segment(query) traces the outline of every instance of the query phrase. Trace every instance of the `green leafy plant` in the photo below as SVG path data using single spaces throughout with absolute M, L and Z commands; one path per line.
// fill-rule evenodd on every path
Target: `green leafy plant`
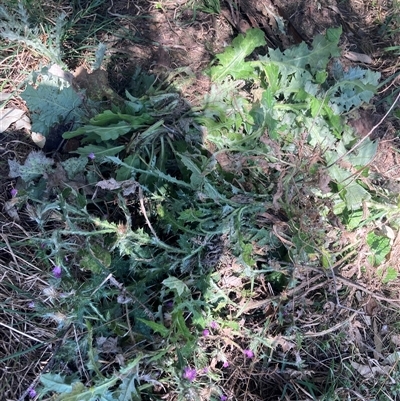
M 18 5 L 12 8 L 4 6 L 0 6 L 0 37 L 9 41 L 19 43 L 29 48 L 33 51 L 47 58 L 52 62 L 63 65 L 62 59 L 61 44 L 63 36 L 65 32 L 66 14 L 60 14 L 56 21 L 54 27 L 49 27 L 46 33 L 49 37 L 48 43 L 43 43 L 40 38 L 42 33 L 38 26 L 33 26 L 26 8 L 22 2 L 18 2 Z
M 41 177 L 48 171 L 49 171 L 54 162 L 52 159 L 46 157 L 43 152 L 31 152 L 25 161 L 24 165 L 20 165 L 19 163 L 14 160 L 8 160 L 10 171 L 9 177 L 14 178 L 20 177 L 27 183 L 33 183 L 34 180 Z
M 66 124 L 70 123 L 75 124 L 81 123 L 84 116 L 84 113 L 81 107 L 82 103 L 82 95 L 79 95 L 72 87 L 71 83 L 64 78 L 58 76 L 51 72 L 48 67 L 44 67 L 41 71 L 33 74 L 32 78 L 32 82 L 27 84 L 26 88 L 21 94 L 22 99 L 26 101 L 28 107 L 31 113 L 32 129 L 34 132 L 38 132 L 45 136 L 49 134 L 50 129 L 55 125 L 61 123 Z
M 355 243 L 343 248 L 330 221 L 336 216 L 352 230 L 360 224 L 365 207 L 378 209 L 378 199 L 365 182 L 377 145 L 369 139 L 359 140 L 346 122 L 346 114 L 370 101 L 378 84 L 379 74 L 353 67 L 345 71 L 338 62 L 340 29 L 330 29 L 325 36 L 317 36 L 310 47 L 304 44 L 283 51 L 269 49 L 264 56 L 251 56 L 258 47 L 266 45 L 262 31 L 255 29 L 237 37 L 208 71 L 214 84 L 200 111 L 192 111 L 177 93 L 171 93 L 149 76 L 138 77 L 144 89 L 133 94 L 127 91 L 125 100 L 85 121 L 77 111 L 78 95 L 56 78 L 55 93 L 47 87 L 54 77 L 43 76 L 23 93 L 40 129 L 62 119 L 78 125 L 63 135 L 64 139 L 79 139 L 78 157 L 56 162 L 39 153 L 29 157 L 23 165 L 10 161 L 10 175 L 31 184 L 22 187 L 14 203 L 26 207 L 40 232 L 25 245 L 35 249 L 53 275 L 41 313 L 64 330 L 74 327 L 74 340 L 65 341 L 55 359 L 52 372 L 41 375 L 40 396 L 50 396 L 55 400 L 136 400 L 161 397 L 167 391 L 180 399 L 201 399 L 207 390 L 211 400 L 226 397 L 219 386 L 224 369 L 229 367 L 227 348 L 237 351 L 235 363 L 268 366 L 278 346 L 291 351 L 302 341 L 301 334 L 274 296 L 267 302 L 277 315 L 274 340 L 269 336 L 270 320 L 264 318 L 262 330 L 245 327 L 248 312 L 258 307 L 256 280 L 266 280 L 272 290 L 294 289 L 297 281 L 285 267 L 290 261 L 329 268 L 352 254 Z M 375 255 L 371 263 L 378 267 L 391 250 L 388 238 L 369 233 L 367 241 Z M 295 367 L 300 373 L 308 367 L 296 352 L 284 354 L 277 363 Z M 320 391 L 316 384 L 297 380 L 317 397 Z M 51 105 L 37 102 L 40 93 L 50 94 Z M 394 205 L 370 219 L 396 213 Z M 394 274 L 389 267 L 383 281 L 393 280 Z M 225 273 L 217 268 L 221 262 L 230 266 Z M 60 374 L 61 367 L 71 365 L 70 373 Z
M 384 236 L 375 234 L 374 232 L 370 232 L 367 237 L 367 243 L 370 247 L 374 255 L 370 257 L 370 261 L 372 265 L 377 266 L 381 265 L 384 261 L 386 257 L 389 253 L 391 248 L 390 243 L 390 239 Z
M 342 115 L 370 100 L 378 84 L 379 74 L 358 68 L 350 68 L 345 74 L 337 61 L 337 71 L 332 79 L 328 80 L 327 66 L 332 57 L 339 56 L 338 42 L 341 29 L 329 29 L 326 37 L 316 36 L 310 50 L 305 43 L 282 52 L 278 49 L 268 51 L 267 55 L 259 57 L 259 60 L 248 60 L 244 59 L 257 47 L 263 45 L 263 37 L 261 31 L 251 30 L 244 36 L 240 34 L 222 56 L 218 56 L 219 64 L 211 68 L 211 77 L 222 85 L 215 99 L 212 92 L 207 100 L 209 107 L 208 114 L 212 109 L 219 122 L 208 122 L 200 116 L 200 120 L 208 124 L 209 139 L 222 148 L 221 138 L 227 135 L 227 127 L 234 130 L 231 135 L 238 147 L 245 141 L 254 140 L 254 148 L 272 162 L 271 151 L 259 142 L 266 129 L 271 140 L 282 144 L 282 150 L 295 151 L 296 143 L 301 136 L 305 134 L 309 146 L 320 149 L 327 167 L 315 165 L 316 171 L 326 170 L 335 183 L 346 208 L 353 210 L 360 208 L 364 200 L 370 199 L 370 195 L 354 177 L 354 172 L 342 168 L 340 164 L 349 164 L 359 169 L 368 164 L 376 152 L 377 144 L 367 138 L 361 145 L 352 149 L 357 137 L 344 124 Z M 258 101 L 250 105 L 240 91 L 228 86 L 231 78 L 249 80 L 257 88 L 266 88 L 254 90 L 253 95 Z M 226 115 L 234 117 L 227 122 Z M 235 91 L 235 97 L 227 94 Z M 238 112 L 232 115 L 229 110 Z M 326 192 L 329 188 L 321 188 Z

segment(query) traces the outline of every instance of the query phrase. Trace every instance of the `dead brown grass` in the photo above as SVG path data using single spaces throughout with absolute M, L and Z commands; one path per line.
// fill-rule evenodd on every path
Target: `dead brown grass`
M 45 302 L 43 295 L 43 289 L 47 287 L 41 260 L 36 260 L 33 254 L 30 262 L 28 261 L 29 249 L 16 247 L 15 243 L 22 240 L 21 236 L 25 230 L 15 223 L 3 224 L 1 235 L 2 248 L 0 252 L 0 302 L 1 306 L 0 317 L 0 379 L 2 383 L 1 398 L 5 400 L 18 400 L 30 386 L 34 387 L 39 378 L 40 374 L 46 371 L 47 365 L 53 354 L 57 329 L 55 324 L 50 321 L 44 319 L 40 311 L 42 302 Z

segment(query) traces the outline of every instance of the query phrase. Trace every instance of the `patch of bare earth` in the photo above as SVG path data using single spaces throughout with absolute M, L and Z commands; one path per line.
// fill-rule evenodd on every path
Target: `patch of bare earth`
M 123 93 L 132 73 L 139 67 L 146 73 L 152 73 L 158 76 L 160 80 L 170 75 L 173 70 L 182 79 L 176 79 L 179 84 L 178 88 L 188 101 L 194 104 L 198 104 L 211 85 L 209 80 L 203 73 L 216 53 L 221 52 L 230 41 L 233 34 L 232 28 L 225 19 L 217 15 L 208 14 L 170 1 L 162 1 L 159 8 L 152 2 L 141 0 L 133 4 L 125 1 L 115 1 L 109 13 L 120 19 L 121 28 L 111 37 L 107 38 L 108 44 L 112 55 L 108 67 L 109 77 L 116 90 Z M 121 18 L 117 15 L 126 16 Z

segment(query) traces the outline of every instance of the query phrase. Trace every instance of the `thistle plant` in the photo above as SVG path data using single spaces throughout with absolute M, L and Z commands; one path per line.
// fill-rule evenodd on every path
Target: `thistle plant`
M 165 93 L 146 75 L 147 88 L 134 95 L 127 90 L 124 102 L 89 119 L 77 121 L 78 126 L 63 134 L 64 139 L 80 138 L 80 147 L 66 160 L 53 160 L 39 152 L 29 156 L 24 164 L 10 161 L 10 177 L 25 181 L 12 196 L 20 211 L 28 210 L 39 234 L 24 242 L 42 263 L 48 285 L 42 291 L 41 300 L 27 300 L 24 305 L 56 323 L 61 345 L 53 355 L 51 371 L 42 374 L 34 396 L 73 401 L 121 401 L 162 398 L 228 400 L 232 393 L 228 377 L 239 381 L 237 389 L 247 388 L 268 370 L 272 377 L 283 365 L 293 369 L 281 388 L 272 388 L 284 395 L 301 387 L 307 395 L 313 387 L 304 379 L 314 369 L 313 358 L 301 358 L 303 336 L 315 337 L 296 326 L 297 305 L 285 301 L 296 292 L 295 264 L 314 272 L 341 265 L 343 255 L 351 257 L 355 243 L 341 250 L 333 232 L 327 205 L 332 206 L 332 213 L 345 224 L 375 200 L 359 175 L 354 178 L 354 169 L 363 169 L 375 155 L 376 144 L 368 140 L 355 150 L 356 136 L 345 123 L 345 114 L 371 100 L 379 75 L 367 70 L 338 68 L 335 76 L 328 75 L 328 64 L 339 55 L 339 28 L 315 38 L 312 48 L 302 44 L 285 52 L 270 49 L 256 60 L 246 58 L 258 47 L 266 44 L 261 30 L 251 30 L 235 39 L 208 72 L 214 84 L 200 112 L 184 109 L 177 93 Z M 370 233 L 367 244 L 376 249 L 370 264 L 382 264 L 389 253 L 390 242 Z M 60 88 L 61 96 L 70 96 L 63 116 L 74 110 L 76 97 L 69 85 Z M 312 148 L 322 151 L 312 163 L 300 153 L 310 154 Z M 393 278 L 393 271 L 388 269 L 385 279 Z M 37 91 L 34 104 L 39 105 Z M 287 294 L 279 298 L 274 292 Z
M 16 6 L 6 5 L 0 6 L 0 37 L 10 42 L 25 46 L 35 53 L 46 58 L 50 62 L 63 66 L 61 47 L 63 36 L 65 32 L 64 29 L 66 25 L 66 14 L 60 14 L 57 19 L 54 27 L 46 26 L 34 26 L 26 9 L 22 2 L 18 2 Z M 42 37 L 47 37 L 46 41 L 41 40 Z

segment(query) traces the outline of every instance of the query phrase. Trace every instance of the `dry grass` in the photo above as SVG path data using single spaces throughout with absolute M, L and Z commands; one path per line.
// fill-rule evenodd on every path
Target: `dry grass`
M 29 256 L 29 248 L 16 248 L 15 243 L 23 239 L 24 234 L 22 228 L 16 224 L 3 225 L 1 235 L 3 247 L 1 251 L 0 274 L 0 302 L 1 306 L 0 321 L 0 335 L 1 341 L 0 350 L 0 367 L 2 387 L 1 398 L 5 400 L 15 400 L 23 394 L 29 387 L 37 382 L 41 373 L 46 370 L 54 352 L 56 344 L 57 326 L 49 320 L 45 320 L 40 312 L 41 308 L 50 306 L 44 297 L 43 290 L 48 287 L 41 260 L 36 260 L 34 255 Z M 28 262 L 29 258 L 33 262 Z
M 43 290 L 49 286 L 43 260 L 33 253 L 35 248 L 27 245 L 38 233 L 25 210 L 20 211 L 21 222 L 15 222 L 4 209 L 0 213 L 1 228 L 0 235 L 0 302 L 1 306 L 0 319 L 0 368 L 2 385 L 0 399 L 16 401 L 33 384 L 38 381 L 40 373 L 44 371 L 53 354 L 56 343 L 57 326 L 52 322 L 44 319 L 40 311 L 41 307 L 50 306 L 44 297 Z M 12 158 L 22 162 L 27 154 L 35 147 L 28 145 L 29 139 L 25 133 L 9 131 L 2 134 L 2 140 L 0 144 L 1 157 L 0 170 L 0 201 L 2 205 L 11 200 L 10 190 L 17 186 L 17 182 L 7 177 L 9 171 L 7 160 Z M 20 79 L 20 75 L 14 79 Z

